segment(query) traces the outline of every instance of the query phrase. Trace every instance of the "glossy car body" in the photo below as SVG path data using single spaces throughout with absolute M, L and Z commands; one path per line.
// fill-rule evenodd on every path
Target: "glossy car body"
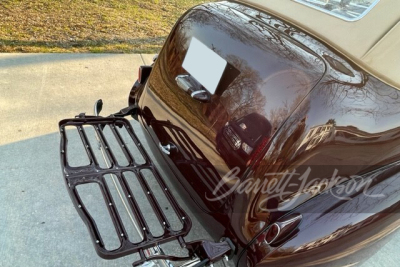
M 338 53 L 327 44 L 283 20 L 245 4 L 226 1 L 201 5 L 190 10 L 177 22 L 158 57 L 147 81 L 133 88 L 129 100 L 131 105 L 137 103 L 140 109 L 139 119 L 162 167 L 199 220 L 215 239 L 229 237 L 237 247 L 235 261 L 238 266 L 349 266 L 366 260 L 399 225 L 400 185 L 399 175 L 400 143 L 400 91 L 362 69 L 344 55 Z M 176 76 L 188 73 L 182 66 L 190 41 L 194 36 L 241 72 L 233 81 L 223 75 L 220 85 L 207 104 L 194 99 L 176 84 Z M 245 117 L 253 113 L 260 114 L 271 126 L 271 132 L 265 134 L 267 142 L 260 142 L 247 164 L 237 164 L 240 168 L 232 180 L 232 165 L 238 154 L 230 149 L 220 154 L 221 132 L 237 118 Z M 302 214 L 302 222 L 278 244 L 270 245 L 265 242 L 265 237 L 271 224 L 285 218 L 291 214 Z M 273 182 L 270 173 L 275 178 L 275 187 L 268 192 L 249 190 L 244 193 L 246 187 L 257 181 L 268 184 Z M 162 153 L 159 146 L 172 146 L 170 155 Z M 229 69 L 224 75 L 229 77 Z
M 271 125 L 267 119 L 257 113 L 251 113 L 240 118 L 228 121 L 217 134 L 216 139 L 216 147 L 221 156 L 227 164 L 229 166 L 233 168 L 237 166 L 243 169 L 249 165 L 254 155 L 268 143 L 271 136 Z

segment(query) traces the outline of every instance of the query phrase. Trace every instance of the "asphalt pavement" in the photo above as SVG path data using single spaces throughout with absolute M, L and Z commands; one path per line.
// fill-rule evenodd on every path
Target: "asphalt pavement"
M 104 99 L 103 114 L 111 114 L 126 106 L 128 93 L 137 76 L 138 67 L 142 64 L 149 64 L 153 55 L 127 54 L 0 54 L 0 201 L 2 215 L 0 215 L 0 266 L 129 266 L 138 256 L 128 256 L 112 261 L 100 259 L 94 250 L 86 228 L 74 208 L 67 193 L 61 173 L 59 154 L 59 142 L 58 123 L 61 119 L 70 118 L 82 112 L 92 113 L 93 105 L 98 98 Z M 398 233 L 369 260 L 362 267 L 383 266 L 399 266 L 400 254 L 397 250 L 400 246 L 400 233 Z M 209 237 L 198 223 L 194 222 L 193 229 L 188 239 L 191 240 Z M 137 122 L 130 122 L 146 148 L 147 144 Z M 177 252 L 181 250 L 176 245 L 166 249 Z M 185 204 L 179 199 L 181 205 L 185 210 Z
M 65 118 L 71 118 L 82 112 L 92 115 L 94 102 L 101 97 L 104 103 L 102 114 L 107 115 L 118 111 L 127 105 L 129 91 L 136 78 L 139 65 L 151 63 L 152 55 L 92 54 L 0 54 L 0 199 L 2 214 L 0 218 L 0 266 L 131 266 L 132 262 L 138 259 L 137 255 L 129 256 L 114 260 L 104 260 L 98 257 L 93 247 L 86 228 L 74 208 L 66 190 L 60 167 L 58 122 Z M 209 237 L 199 224 L 194 221 L 194 226 L 187 240 Z M 145 139 L 138 123 L 131 120 L 132 127 L 147 148 Z M 167 251 L 179 254 L 181 250 L 177 243 L 164 247 Z M 182 207 L 186 210 L 184 203 L 178 198 Z

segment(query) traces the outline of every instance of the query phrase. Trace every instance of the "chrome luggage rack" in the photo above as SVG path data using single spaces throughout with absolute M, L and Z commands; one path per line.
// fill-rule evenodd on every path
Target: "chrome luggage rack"
M 227 256 L 232 257 L 235 249 L 231 241 L 227 239 L 218 243 L 204 240 L 189 242 L 185 242 L 184 237 L 189 233 L 192 226 L 191 220 L 186 212 L 180 207 L 133 130 L 128 120 L 122 118 L 135 112 L 135 107 L 130 107 L 108 117 L 79 115 L 74 118 L 60 121 L 59 128 L 61 137 L 60 150 L 62 170 L 70 197 L 78 213 L 88 228 L 95 250 L 100 257 L 107 259 L 113 259 L 139 252 L 140 260 L 134 262 L 132 266 L 138 266 L 146 262 L 154 260 L 179 261 L 188 261 L 198 258 L 197 263 L 191 266 L 206 266 L 222 259 Z M 95 220 L 91 215 L 78 191 L 78 186 L 94 184 L 99 186 L 103 199 L 99 199 L 107 208 L 120 243 L 118 248 L 111 250 L 107 249 L 104 241 Z M 138 200 L 130 183 L 127 176 L 128 172 L 133 174 L 141 188 L 146 194 L 146 198 L 163 229 L 163 235 L 154 235 L 151 228 L 142 211 L 140 203 L 143 199 Z M 71 128 L 78 132 L 81 142 L 89 160 L 89 164 L 84 166 L 71 166 L 68 155 L 68 141 L 67 132 Z M 111 176 L 114 184 L 120 184 L 118 193 L 127 211 L 131 211 L 131 218 L 136 228 L 140 242 L 133 242 L 132 233 L 127 231 L 125 223 L 121 218 L 120 211 L 115 204 L 116 199 L 112 195 L 105 178 L 106 175 Z M 144 170 L 150 172 L 175 213 L 182 226 L 179 230 L 173 228 L 161 206 L 157 196 L 143 174 Z M 177 240 L 181 247 L 186 249 L 188 256 L 181 257 L 156 253 L 149 253 L 151 248 L 159 251 L 159 245 Z M 100 166 L 99 160 L 96 156 L 94 145 L 89 139 L 87 131 L 91 126 L 107 166 Z M 111 131 L 115 142 L 127 160 L 129 164 L 122 164 L 117 160 L 115 152 L 117 148 L 111 146 L 110 137 L 105 135 L 104 130 L 107 126 Z M 128 148 L 127 142 L 133 143 L 138 148 L 135 152 Z M 135 158 L 137 152 L 144 159 L 144 163 L 138 163 Z M 127 135 L 123 138 L 121 134 L 122 129 L 126 130 Z

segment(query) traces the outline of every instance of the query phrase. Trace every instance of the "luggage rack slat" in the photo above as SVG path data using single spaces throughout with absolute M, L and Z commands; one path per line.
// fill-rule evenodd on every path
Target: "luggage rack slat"
M 98 255 L 104 258 L 111 259 L 138 252 L 141 254 L 145 249 L 164 243 L 175 240 L 179 241 L 188 234 L 191 228 L 191 220 L 177 203 L 146 152 L 143 148 L 128 121 L 124 119 L 112 117 L 89 117 L 62 120 L 59 125 L 61 137 L 61 160 L 64 176 L 70 196 L 80 216 L 87 226 Z M 103 201 L 106 205 L 121 244 L 119 248 L 112 250 L 106 250 L 104 242 L 95 222 L 82 201 L 77 190 L 77 186 L 90 183 L 95 183 L 99 185 L 103 196 Z M 141 229 L 142 241 L 133 244 L 128 238 L 128 234 L 104 177 L 109 174 L 114 176 L 122 188 L 121 192 L 125 197 L 132 212 Z M 133 194 L 124 174 L 126 172 L 132 172 L 145 192 L 154 213 L 163 227 L 164 233 L 160 236 L 153 236 L 148 223 L 142 213 L 139 203 Z M 75 126 L 78 130 L 81 141 L 84 146 L 90 162 L 88 166 L 71 167 L 68 163 L 67 152 L 68 140 L 66 134 L 66 126 Z M 141 172 L 144 170 L 150 170 L 179 219 L 182 225 L 182 230 L 171 230 L 171 226 L 151 188 Z M 110 168 L 101 168 L 91 145 L 84 127 L 87 125 L 93 126 L 99 140 L 110 163 Z M 129 162 L 129 166 L 120 166 L 102 129 L 108 125 Z M 144 159 L 145 164 L 138 164 L 126 145 L 120 134 L 115 128 L 120 126 L 125 128 L 131 138 Z
M 118 131 L 115 129 L 115 125 L 113 123 L 111 126 L 111 130 L 117 140 L 118 143 L 124 154 L 124 156 L 128 158 L 129 160 L 129 165 L 135 164 L 136 166 L 134 158 L 130 153 L 126 146 L 123 139 L 121 137 Z
M 124 128 L 126 128 L 129 135 L 134 142 L 138 150 L 145 161 L 145 163 L 143 164 L 137 164 L 138 169 L 139 168 L 141 167 L 145 167 L 148 165 L 153 165 L 148 154 L 147 153 L 144 149 L 136 134 L 134 132 L 129 125 Z
M 83 127 L 82 126 L 78 126 L 77 129 L 82 141 L 89 158 L 91 164 L 92 162 L 96 165 L 98 165 L 98 162 L 92 150 L 92 148 L 88 139 L 85 131 Z
M 137 175 L 139 181 L 143 189 L 146 193 L 146 195 L 153 209 L 156 210 L 156 215 L 160 223 L 160 224 L 164 226 L 164 231 L 166 230 L 170 230 L 170 224 L 154 195 L 154 194 L 147 182 L 140 171 L 139 172 L 135 174 Z
M 165 192 L 164 193 L 169 201 L 174 201 L 174 198 L 170 191 L 158 172 L 157 169 L 152 169 L 154 176 L 158 182 L 161 186 L 162 190 L 163 188 Z M 181 223 L 184 223 L 184 220 L 188 217 L 184 217 L 188 215 L 178 206 L 172 206 L 175 212 L 178 216 Z
M 140 225 L 140 231 L 142 235 L 143 240 L 148 240 L 150 234 L 149 227 L 145 219 L 140 210 L 140 208 L 136 200 L 133 196 L 133 194 L 130 189 L 128 184 L 123 174 L 120 176 L 118 176 L 119 181 L 123 189 L 126 198 L 127 198 L 131 208 L 134 214 L 136 219 Z
M 124 239 L 125 239 L 127 235 L 126 231 L 124 227 L 121 219 L 115 205 L 115 202 L 106 183 L 104 176 L 101 176 L 101 181 L 103 182 L 99 184 L 102 193 L 105 201 L 105 203 L 109 213 L 112 214 L 111 218 L 113 222 L 116 231 L 119 239 L 122 244 L 123 240 Z
M 117 162 L 117 161 L 104 135 L 101 124 L 99 124 L 94 127 L 98 138 L 99 138 L 100 144 L 103 147 L 108 159 L 111 166 L 110 167 L 110 168 L 114 168 L 116 166 Z

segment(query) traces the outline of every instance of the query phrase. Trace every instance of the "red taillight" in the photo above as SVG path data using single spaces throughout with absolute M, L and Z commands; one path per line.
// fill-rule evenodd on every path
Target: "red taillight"
M 271 225 L 271 226 L 267 232 L 266 237 L 265 235 L 265 239 L 267 243 L 267 244 L 271 244 L 272 242 L 276 240 L 280 233 L 280 226 L 275 223 Z
M 256 149 L 252 153 L 250 159 L 247 161 L 246 166 L 248 166 L 256 159 L 260 156 L 260 154 L 268 144 L 270 139 L 269 137 L 264 137 L 263 139 Z

